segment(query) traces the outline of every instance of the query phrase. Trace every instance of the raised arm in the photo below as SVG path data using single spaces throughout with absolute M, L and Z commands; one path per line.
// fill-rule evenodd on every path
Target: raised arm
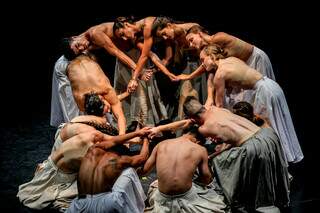
M 224 80 L 223 76 L 219 75 L 216 73 L 216 77 L 215 75 L 213 82 L 213 85 L 216 91 L 215 98 L 215 103 L 217 107 L 223 107 L 223 102 L 225 90 L 225 78 Z
M 143 163 L 147 161 L 149 154 L 149 140 L 146 138 L 144 138 L 142 147 L 139 155 L 131 156 L 125 156 L 121 157 L 122 164 L 126 166 L 130 166 L 135 167 L 141 166 Z
M 153 150 L 150 156 L 144 165 L 143 169 L 138 171 L 139 176 L 140 175 L 144 175 L 148 173 L 153 169 L 156 164 L 156 159 L 157 155 L 158 145 L 156 145 Z
M 201 148 L 200 154 L 201 158 L 201 162 L 200 162 L 198 167 L 199 173 L 199 175 L 195 181 L 196 182 L 201 183 L 205 185 L 208 185 L 212 180 L 212 174 L 209 168 L 208 163 L 208 155 L 206 150 L 204 149 L 206 148 L 201 147 L 200 150 Z
M 98 28 L 94 28 L 90 30 L 89 29 L 91 40 L 95 45 L 102 47 L 110 54 L 116 57 L 122 62 L 132 69 L 133 70 L 137 69 L 136 68 L 136 65 L 134 61 L 119 49 L 118 49 L 109 37 L 105 32 Z

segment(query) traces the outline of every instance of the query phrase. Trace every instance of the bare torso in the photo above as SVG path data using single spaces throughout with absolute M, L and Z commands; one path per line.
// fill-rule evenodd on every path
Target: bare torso
M 114 152 L 106 151 L 100 148 L 93 147 L 89 149 L 89 150 L 83 159 L 81 165 L 79 173 L 78 182 L 78 188 L 79 194 L 96 194 L 104 192 L 111 191 L 113 185 L 116 180 L 120 175 L 123 169 L 121 162 L 121 156 Z
M 239 145 L 250 137 L 257 132 L 260 128 L 250 121 L 242 117 L 232 113 L 229 110 L 213 106 L 202 115 L 205 120 L 203 124 L 199 129 L 199 132 L 205 136 L 215 138 L 231 144 L 234 145 Z
M 79 56 L 70 63 L 67 70 L 68 77 L 70 81 L 74 97 L 77 104 L 80 110 L 84 112 L 84 95 L 87 93 L 94 92 L 103 96 L 113 89 L 111 85 L 109 80 L 99 65 L 89 57 L 85 55 Z
M 113 34 L 113 24 L 115 23 L 111 22 L 105 22 L 107 23 L 103 23 L 99 25 L 94 26 L 89 29 L 89 31 L 94 31 L 99 30 L 105 33 L 108 37 L 112 39 L 114 37 Z
M 99 117 L 91 115 L 80 115 L 82 116 L 78 116 L 72 119 L 70 123 L 68 123 L 61 129 L 60 136 L 63 142 L 74 136 L 84 132 L 95 130 L 95 128 L 91 126 L 85 124 L 79 123 L 82 122 L 93 122 L 99 125 L 103 125 L 107 123 L 107 121 L 105 117 Z
M 257 71 L 251 68 L 247 65 L 241 60 L 235 57 L 227 57 L 229 58 L 219 60 L 219 64 L 214 79 L 214 83 L 216 79 L 220 79 L 224 80 L 226 89 L 227 88 L 235 88 L 252 89 L 258 80 L 259 80 L 264 76 Z
M 94 144 L 98 142 L 103 140 L 103 134 L 96 130 L 92 129 L 91 131 L 87 131 L 83 133 L 78 134 L 70 138 L 63 142 L 59 149 L 52 153 L 50 157 L 57 166 L 58 168 L 67 173 L 78 172 L 81 162 L 82 157 L 86 154 L 87 150 Z M 73 124 L 76 125 L 85 125 L 83 124 Z
M 171 195 L 184 193 L 190 189 L 192 185 L 192 178 L 194 173 L 201 161 L 201 152 L 202 147 L 190 141 L 189 139 L 183 136 L 178 138 L 174 139 L 167 140 L 160 143 L 157 151 L 156 164 L 158 180 L 159 187 L 159 191 L 165 194 Z
M 251 55 L 253 50 L 253 45 L 250 44 L 240 39 L 225 33 L 221 32 L 220 32 L 211 36 L 211 38 L 210 43 L 219 45 L 226 51 L 228 56 L 233 56 L 238 58 L 246 62 Z

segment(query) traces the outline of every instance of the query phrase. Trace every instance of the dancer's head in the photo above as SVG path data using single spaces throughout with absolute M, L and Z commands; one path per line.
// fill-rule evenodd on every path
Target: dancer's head
M 202 124 L 204 120 L 203 115 L 206 110 L 204 106 L 195 98 L 191 96 L 187 97 L 183 106 L 184 112 L 187 116 L 196 121 L 196 123 L 200 124 L 200 125 Z

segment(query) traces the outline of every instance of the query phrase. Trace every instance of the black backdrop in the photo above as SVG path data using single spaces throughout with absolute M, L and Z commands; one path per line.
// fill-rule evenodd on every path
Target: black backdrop
M 130 3 L 123 1 L 114 2 L 106 1 L 102 4 L 98 1 L 76 2 L 68 3 L 56 1 L 52 3 L 13 3 L 8 10 L 8 14 L 2 17 L 1 45 L 4 56 L 1 61 L 1 125 L 8 125 L 13 126 L 18 122 L 29 122 L 36 117 L 49 117 L 50 113 L 51 83 L 52 72 L 54 63 L 60 56 L 58 45 L 61 38 L 65 36 L 79 34 L 91 26 L 103 22 L 110 21 L 117 16 L 132 15 L 139 17 L 163 15 L 167 15 L 177 20 L 197 22 L 207 28 L 212 32 L 223 31 L 239 37 L 261 48 L 268 54 L 273 65 L 277 81 L 284 90 L 299 139 L 305 155 L 304 161 L 308 168 L 310 179 L 311 186 L 319 178 L 313 171 L 317 168 L 319 140 L 317 134 L 317 118 L 318 106 L 316 102 L 319 95 L 317 72 L 319 68 L 318 63 L 316 46 L 318 41 L 316 33 L 317 27 L 317 12 L 314 6 L 304 2 L 281 5 L 267 1 L 242 4 L 231 1 L 220 2 L 210 1 L 204 3 L 199 1 L 189 2 L 175 2 L 175 7 L 171 1 L 149 1 L 149 3 L 138 1 L 130 1 Z M 114 59 L 110 57 L 106 63 L 112 65 Z M 106 72 L 113 72 L 113 66 Z

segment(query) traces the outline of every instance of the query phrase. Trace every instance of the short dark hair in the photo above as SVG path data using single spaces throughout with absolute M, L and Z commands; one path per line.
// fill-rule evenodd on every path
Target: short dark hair
M 197 140 L 199 140 L 201 145 L 204 145 L 206 141 L 206 139 L 199 131 L 199 126 L 197 124 L 193 124 L 195 125 L 192 125 L 185 129 L 183 131 L 184 134 L 189 134 L 194 135 Z
M 104 104 L 100 98 L 97 93 L 91 92 L 89 93 L 87 93 L 83 96 L 85 96 L 85 111 L 88 115 L 103 116 L 104 106 Z
M 72 41 L 72 38 L 70 37 L 66 37 L 68 38 L 63 38 L 61 41 L 60 45 L 61 49 L 61 51 L 66 59 L 70 61 L 76 58 L 77 56 L 71 48 L 70 45 Z
M 132 16 L 125 16 L 127 17 L 122 16 L 121 17 L 117 17 L 114 21 L 113 28 L 113 33 L 117 32 L 115 31 L 121 28 L 124 28 L 124 23 L 127 22 L 132 24 L 133 22 L 134 24 L 134 19 L 136 19 Z
M 168 17 L 165 16 L 161 17 L 156 17 L 152 26 L 152 28 L 151 32 L 152 36 L 156 37 L 158 35 L 156 35 L 158 30 L 162 30 L 163 28 L 167 27 L 168 22 L 169 23 L 173 23 L 174 22 L 173 19 L 172 19 Z
M 198 117 L 199 115 L 200 114 L 205 111 L 205 109 L 201 104 L 196 98 L 192 96 L 188 96 L 185 101 L 183 106 L 183 110 L 187 117 Z M 195 108 L 197 109 L 192 109 L 193 106 L 191 105 L 191 101 L 195 101 L 199 103 L 197 104 L 202 106 L 201 107 L 199 106 Z
M 235 104 L 234 105 L 232 109 L 233 113 L 240 116 L 245 118 L 256 124 L 257 126 L 261 126 L 264 124 L 264 120 L 254 115 L 253 108 L 253 106 L 249 103 L 244 101 L 240 101 Z

